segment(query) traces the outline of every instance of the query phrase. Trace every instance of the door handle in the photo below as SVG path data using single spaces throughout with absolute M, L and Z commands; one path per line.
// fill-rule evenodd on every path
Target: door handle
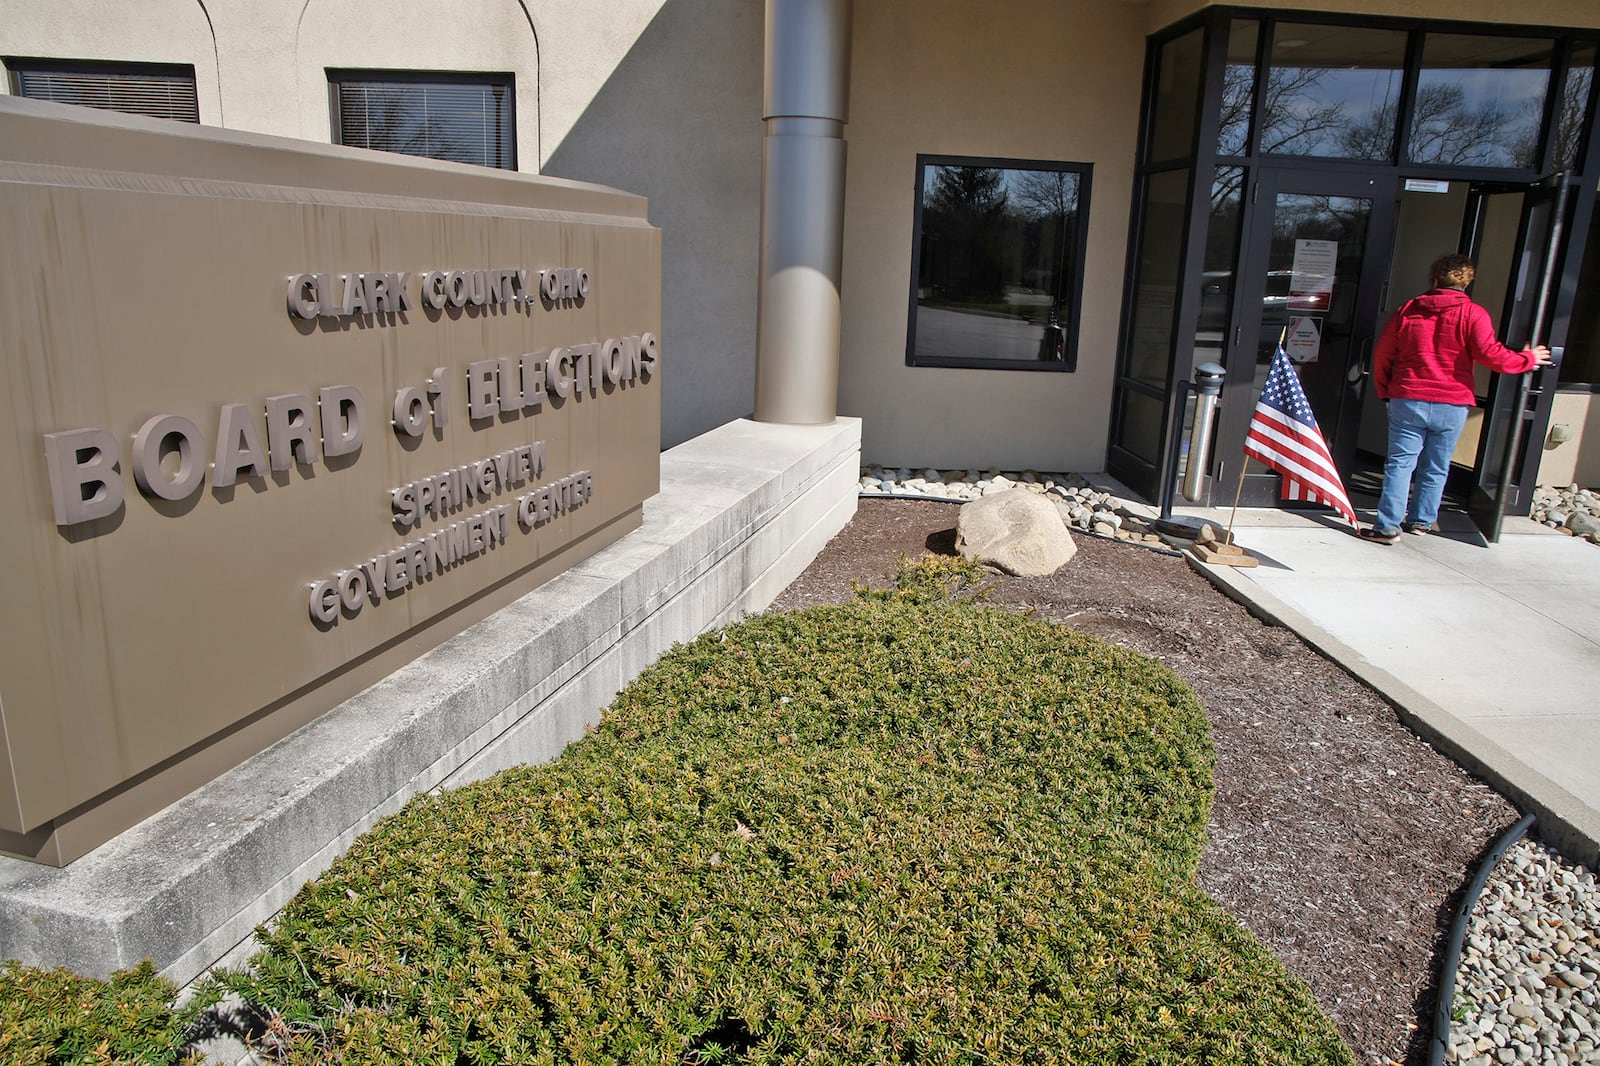
M 1359 383 L 1371 374 L 1371 361 L 1373 349 L 1373 340 L 1370 336 L 1363 339 L 1360 346 L 1360 357 L 1350 365 L 1346 375 L 1349 383 L 1353 385 Z

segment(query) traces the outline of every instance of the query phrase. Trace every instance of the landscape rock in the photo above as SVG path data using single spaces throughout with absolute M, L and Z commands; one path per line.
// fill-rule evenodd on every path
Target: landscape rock
M 1067 531 L 1055 506 L 1045 498 L 1025 489 L 1014 488 L 1004 491 L 986 493 L 982 499 L 962 505 L 957 517 L 955 548 L 964 556 L 1017 576 L 1043 576 L 1054 572 L 1076 555 L 1077 546 Z
M 1594 544 L 1600 544 L 1600 498 L 1594 491 L 1570 485 L 1566 487 L 1543 486 L 1536 488 L 1530 505 L 1530 517 L 1555 531 L 1582 539 Z

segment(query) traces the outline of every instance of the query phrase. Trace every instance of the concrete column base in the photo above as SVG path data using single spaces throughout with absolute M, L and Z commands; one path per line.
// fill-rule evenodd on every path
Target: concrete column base
M 551 760 L 595 722 L 612 697 L 669 646 L 768 605 L 856 512 L 862 426 L 853 418 L 816 427 L 732 422 L 661 455 L 661 492 L 645 502 L 643 527 L 389 676 L 292 735 L 63 869 L 0 857 L 0 957 L 103 976 L 149 957 L 180 987 L 216 963 L 244 961 L 253 932 L 370 827 L 419 792 L 463 784 L 515 764 Z

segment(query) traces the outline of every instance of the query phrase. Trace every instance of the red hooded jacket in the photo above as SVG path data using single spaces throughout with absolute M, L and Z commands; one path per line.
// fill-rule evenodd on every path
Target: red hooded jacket
M 1496 339 L 1489 314 L 1459 289 L 1436 288 L 1405 302 L 1386 323 L 1377 342 L 1374 356 L 1373 373 L 1379 397 L 1384 400 L 1399 398 L 1468 406 L 1476 406 L 1473 365 L 1475 361 L 1501 373 L 1522 373 L 1536 366 L 1533 353 L 1510 350 Z

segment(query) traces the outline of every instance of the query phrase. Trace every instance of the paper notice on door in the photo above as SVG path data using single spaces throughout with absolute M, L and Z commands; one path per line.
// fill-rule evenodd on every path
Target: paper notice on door
M 1296 239 L 1288 304 L 1290 310 L 1327 312 L 1331 305 L 1337 263 L 1338 245 L 1337 241 Z
M 1294 364 L 1305 364 L 1314 362 L 1319 358 L 1321 341 L 1321 319 L 1309 317 L 1291 317 L 1283 342 L 1286 353 Z

